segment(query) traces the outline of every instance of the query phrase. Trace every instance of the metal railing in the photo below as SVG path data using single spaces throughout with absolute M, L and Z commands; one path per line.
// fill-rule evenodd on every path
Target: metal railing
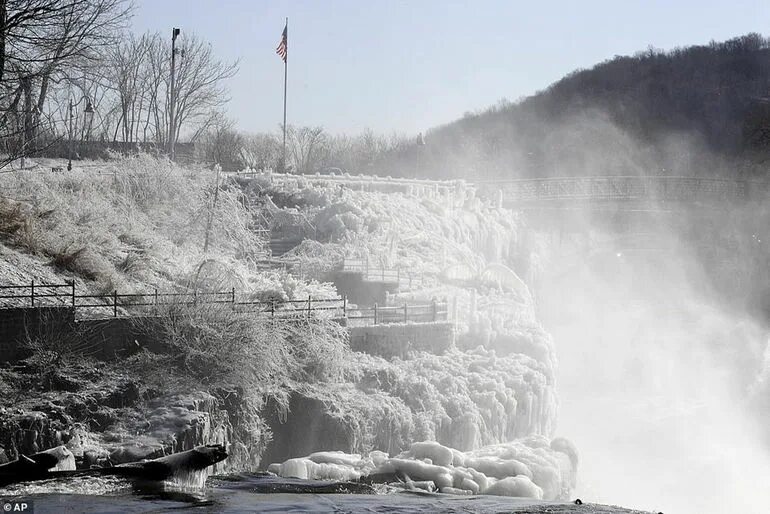
M 320 317 L 346 318 L 375 324 L 442 321 L 448 319 L 448 308 L 446 302 L 433 301 L 429 303 L 406 303 L 400 306 L 383 306 L 361 307 L 349 305 L 346 296 L 331 298 L 309 298 L 301 300 L 274 300 L 268 301 L 256 299 L 253 293 L 238 293 L 235 288 L 228 291 L 214 292 L 193 291 L 176 293 L 154 291 L 143 293 L 120 293 L 116 290 L 103 294 L 82 294 L 77 291 L 74 282 L 59 284 L 48 284 L 31 281 L 30 284 L 0 286 L 0 308 L 31 308 L 47 306 L 60 306 L 74 309 L 77 317 L 83 318 L 128 315 L 128 311 L 135 310 L 145 313 L 161 306 L 218 304 L 231 306 L 232 311 L 276 318 L 292 319 Z
M 19 299 L 29 300 L 29 302 L 19 306 L 37 307 L 53 298 L 60 299 L 67 299 L 74 307 L 77 297 L 74 282 L 62 284 L 52 284 L 36 283 L 33 279 L 29 285 L 14 286 L 4 285 L 0 285 L 0 306 L 8 306 L 8 300 Z M 28 294 L 17 294 L 18 291 L 23 291 L 28 290 Z
M 614 200 L 683 201 L 731 201 L 770 198 L 770 183 L 746 180 L 699 177 L 669 176 L 599 176 L 597 177 L 571 177 L 507 180 L 481 182 L 476 184 L 481 189 L 502 190 L 505 202 L 514 202 L 562 200 Z
M 405 323 L 425 323 L 441 321 L 447 321 L 449 317 L 448 301 L 434 301 L 427 303 L 412 304 L 406 303 L 399 306 L 379 306 L 375 303 L 373 307 L 348 309 L 347 318 L 351 320 L 364 320 L 375 325 L 382 324 Z
M 404 270 L 399 267 L 393 268 L 389 268 L 372 264 L 367 257 L 362 259 L 345 257 L 343 260 L 342 272 L 360 273 L 364 281 L 390 283 L 411 288 L 417 286 L 424 286 L 426 282 L 424 272 L 414 273 L 408 270 Z
M 323 174 L 319 173 L 307 174 L 288 174 L 259 170 L 229 172 L 225 174 L 231 177 L 254 178 L 264 178 L 274 182 L 303 180 L 314 182 L 346 183 L 353 184 L 368 183 L 428 186 L 444 189 L 454 189 L 463 187 L 470 184 L 462 180 L 457 179 L 449 180 L 438 180 L 371 175 L 365 174 L 335 173 Z

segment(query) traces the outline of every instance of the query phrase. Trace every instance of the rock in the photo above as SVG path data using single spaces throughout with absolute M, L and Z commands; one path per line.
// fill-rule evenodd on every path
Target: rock
M 58 465 L 61 459 L 66 460 L 70 459 L 74 467 L 74 456 L 64 448 L 39 453 L 30 457 L 22 456 L 16 461 L 0 466 L 0 486 L 27 481 L 86 476 L 103 476 L 107 475 L 146 480 L 165 480 L 177 474 L 184 474 L 205 469 L 224 460 L 228 455 L 223 445 L 208 445 L 194 448 L 194 449 L 147 461 L 123 464 L 117 466 L 84 470 L 71 469 L 50 471 Z
M 52 455 L 57 459 L 57 464 L 53 467 L 48 469 L 48 471 L 71 471 L 76 469 L 74 454 L 64 446 L 58 446 L 40 453 Z M 33 456 L 33 461 L 35 456 Z
M 113 450 L 109 455 L 110 461 L 116 464 L 130 463 L 155 457 L 158 453 L 162 453 L 162 448 L 157 447 L 133 445 L 125 445 Z
M 97 426 L 91 428 L 99 431 L 103 431 L 118 421 L 119 419 L 113 408 L 105 407 L 99 409 L 96 411 L 91 413 L 91 422 Z
M 140 399 L 140 392 L 136 383 L 130 380 L 125 380 L 118 383 L 114 389 L 105 397 L 103 402 L 105 406 L 115 408 L 129 407 L 137 404 Z
M 23 481 L 38 480 L 46 478 L 53 471 L 63 472 L 75 470 L 75 459 L 73 454 L 63 446 L 61 446 L 46 451 L 37 453 L 30 456 L 22 455 L 16 460 L 6 464 L 0 465 L 0 486 L 2 486 Z

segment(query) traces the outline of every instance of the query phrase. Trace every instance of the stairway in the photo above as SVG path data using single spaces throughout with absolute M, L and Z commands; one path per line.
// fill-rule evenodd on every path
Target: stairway
M 301 237 L 291 237 L 293 238 L 270 239 L 269 245 L 271 252 L 273 258 L 282 256 L 283 255 L 297 246 L 305 239 Z

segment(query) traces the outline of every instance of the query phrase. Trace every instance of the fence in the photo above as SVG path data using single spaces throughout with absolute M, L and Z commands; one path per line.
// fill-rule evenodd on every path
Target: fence
M 149 142 L 93 141 L 75 140 L 71 142 L 65 138 L 60 138 L 56 140 L 39 143 L 39 148 L 35 151 L 34 156 L 54 158 L 67 158 L 71 156 L 76 159 L 95 158 L 103 158 L 108 156 L 108 151 L 126 155 L 135 155 L 143 152 L 157 155 L 166 153 L 164 146 Z M 195 143 L 175 143 L 175 155 L 177 160 L 188 163 L 195 162 Z
M 659 176 L 600 176 L 598 177 L 568 177 L 490 181 L 478 183 L 478 187 L 485 191 L 502 191 L 507 202 L 545 201 L 564 200 L 630 200 L 684 202 L 699 202 L 751 200 L 765 200 L 770 194 L 770 183 L 746 180 L 703 177 Z
M 408 194 L 417 194 L 424 197 L 433 198 L 441 197 L 447 200 L 450 206 L 457 200 L 464 199 L 469 191 L 475 190 L 473 184 L 460 180 L 432 180 L 370 175 L 353 175 L 346 173 L 336 174 L 332 173 L 296 174 L 286 174 L 276 173 L 269 171 L 247 170 L 226 174 L 230 177 L 237 177 L 243 179 L 261 179 L 266 180 L 273 184 L 281 184 L 285 187 L 298 187 L 303 183 L 318 184 L 333 187 L 341 186 L 345 188 L 387 193 L 398 192 Z
M 398 268 L 387 268 L 383 266 L 376 266 L 370 265 L 368 257 L 361 259 L 353 259 L 345 257 L 343 261 L 343 266 L 342 271 L 356 273 L 360 273 L 365 281 L 391 283 L 409 287 L 425 285 L 425 274 L 422 272 L 416 273 Z
M 348 309 L 346 316 L 349 320 L 364 320 L 375 325 L 379 324 L 402 323 L 414 322 L 421 323 L 444 321 L 448 320 L 449 309 L 447 301 L 434 301 L 429 303 L 417 304 L 411 304 L 405 303 L 400 306 L 379 306 L 375 303 L 373 307 Z
M 377 305 L 362 308 L 348 305 L 346 297 L 315 299 L 309 296 L 306 300 L 281 300 L 267 301 L 254 299 L 253 293 L 238 293 L 235 288 L 221 292 L 201 292 L 197 291 L 177 293 L 160 292 L 156 289 L 148 293 L 120 293 L 116 290 L 106 294 L 79 294 L 73 282 L 62 284 L 45 284 L 32 281 L 27 285 L 0 286 L 0 308 L 19 307 L 38 307 L 52 304 L 71 307 L 83 318 L 108 316 L 117 317 L 128 309 L 156 308 L 160 306 L 219 304 L 231 306 L 233 311 L 277 318 L 293 318 L 328 317 L 361 320 L 375 324 L 387 323 L 425 322 L 446 320 L 448 316 L 447 302 L 435 302 L 382 307 Z

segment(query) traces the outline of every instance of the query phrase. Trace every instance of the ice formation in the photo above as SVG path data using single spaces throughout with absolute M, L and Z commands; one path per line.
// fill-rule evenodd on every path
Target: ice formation
M 576 461 L 574 448 L 563 440 L 550 441 L 544 436 L 530 436 L 513 442 L 486 446 L 477 450 L 464 452 L 430 441 L 413 443 L 410 449 L 393 457 L 379 451 L 370 452 L 367 456 L 337 452 L 317 452 L 306 457 L 290 459 L 282 463 L 271 464 L 268 470 L 280 476 L 322 480 L 356 480 L 367 475 L 381 475 L 399 477 L 408 487 L 453 494 L 479 494 L 522 497 L 549 500 L 562 499 L 568 496 L 569 490 L 573 487 Z
M 555 388 L 556 359 L 552 340 L 536 320 L 533 297 L 523 278 L 528 276 L 531 258 L 520 239 L 520 222 L 513 212 L 485 204 L 466 189 L 428 196 L 332 187 L 299 182 L 287 198 L 286 187 L 276 192 L 280 204 L 297 205 L 317 229 L 311 236 L 323 241 L 324 253 L 306 243 L 292 256 L 316 264 L 325 260 L 364 259 L 377 269 L 400 269 L 429 278 L 417 287 L 406 287 L 386 297 L 386 305 L 446 298 L 457 335 L 456 346 L 442 355 L 418 352 L 390 360 L 364 354 L 357 355 L 346 371 L 348 384 L 323 384 L 300 394 L 328 407 L 323 414 L 333 419 L 327 425 L 346 427 L 350 434 L 349 453 L 321 452 L 270 466 L 277 474 L 302 478 L 355 479 L 374 473 L 394 473 L 405 478 L 407 486 L 458 494 L 490 494 L 552 499 L 566 496 L 575 479 L 577 459 L 573 446 L 561 439 L 551 441 L 556 425 L 557 402 Z

